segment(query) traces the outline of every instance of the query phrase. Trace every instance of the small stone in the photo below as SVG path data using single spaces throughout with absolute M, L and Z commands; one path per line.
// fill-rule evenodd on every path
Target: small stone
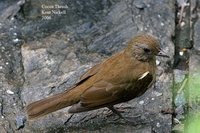
M 158 14 L 158 18 L 161 18 L 161 16 L 162 15 Z
M 48 65 L 51 65 L 55 63 L 56 62 L 52 59 L 48 60 L 47 59 L 45 63 Z
M 164 94 L 156 91 L 155 92 L 154 90 L 154 94 L 157 98 L 158 97 L 163 95 Z
M 140 0 L 136 0 L 134 3 L 135 7 L 142 10 L 142 8 L 143 10 L 146 6 L 144 2 Z
M 179 114 L 184 114 L 184 107 L 180 105 L 181 106 L 178 106 L 175 110 L 176 113 Z
M 178 93 L 176 97 L 175 98 L 175 102 L 174 102 L 176 106 L 185 105 L 186 101 L 183 90 L 182 92 Z
M 174 124 L 180 124 L 181 122 L 176 118 L 172 119 L 174 120 Z
M 5 92 L 11 95 L 15 94 L 14 93 L 13 91 L 9 90 L 8 90 Z
M 5 47 L 1 47 L 2 50 L 5 50 Z
M 164 26 L 164 24 L 165 23 L 161 22 L 161 26 Z
M 19 41 L 19 39 L 17 38 L 15 39 L 13 39 L 14 44 L 15 43 L 18 43 Z
M 18 33 L 14 33 L 12 34 L 16 36 L 17 34 Z
M 180 25 L 181 27 L 185 26 L 185 22 L 181 22 Z
M 139 101 L 140 106 L 141 105 L 145 104 L 144 103 L 143 99 L 142 101 Z
M 178 6 L 182 7 L 183 5 L 183 7 L 187 5 L 187 0 L 177 0 Z
M 157 123 L 156 124 L 157 127 L 161 127 L 160 123 L 159 122 Z
M 160 61 L 158 60 L 156 60 L 156 65 L 159 65 L 160 63 Z
M 8 65 L 10 63 L 7 62 L 4 64 Z
M 24 116 L 17 116 L 15 120 L 16 120 L 16 126 L 18 130 L 24 127 L 26 125 L 24 125 L 26 121 L 26 117 Z
M 76 59 L 77 58 L 75 53 L 74 52 L 70 52 L 67 56 L 68 59 Z
M 181 121 L 185 119 L 184 112 L 184 107 L 182 105 L 178 106 L 175 110 L 175 111 L 177 115 L 176 116 L 176 120 L 177 118 L 180 122 Z
M 172 123 L 168 123 L 168 125 L 172 125 Z
M 152 101 L 156 100 L 154 99 L 156 98 L 151 98 Z
M 182 51 L 180 51 L 179 54 L 181 56 L 183 56 L 184 52 Z
M 81 24 L 83 23 L 83 20 L 80 19 L 79 21 L 78 19 L 78 23 Z
M 3 69 L 2 65 L 1 67 L 0 65 L 0 70 Z

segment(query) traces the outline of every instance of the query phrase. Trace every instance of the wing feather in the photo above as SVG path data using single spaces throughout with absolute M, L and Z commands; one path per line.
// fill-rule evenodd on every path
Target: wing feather
M 74 85 L 77 86 L 81 84 L 94 75 L 100 70 L 101 66 L 101 64 L 98 64 L 94 66 L 90 69 L 84 74 L 80 77 L 79 81 Z
M 139 80 L 135 80 L 135 82 L 130 82 L 118 85 L 119 84 L 116 84 L 114 85 L 102 80 L 98 82 L 91 87 L 86 90 L 81 96 L 80 102 L 74 105 L 68 110 L 70 114 L 71 113 L 74 113 L 92 110 L 107 106 L 112 105 L 130 100 L 141 95 L 142 94 L 148 89 L 148 86 L 151 82 L 153 78 L 153 76 L 149 74 L 147 74 L 143 79 Z

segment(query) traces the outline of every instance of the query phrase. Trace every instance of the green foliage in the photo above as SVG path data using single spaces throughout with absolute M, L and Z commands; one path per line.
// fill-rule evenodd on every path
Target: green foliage
M 198 114 L 197 116 L 197 114 L 192 116 L 190 115 L 185 124 L 185 129 L 184 133 L 200 133 L 200 115 Z
M 184 133 L 200 133 L 200 74 L 198 73 L 194 73 L 193 75 L 189 77 L 189 92 L 188 90 L 189 96 L 189 113 L 186 120 L 185 125 L 185 129 Z

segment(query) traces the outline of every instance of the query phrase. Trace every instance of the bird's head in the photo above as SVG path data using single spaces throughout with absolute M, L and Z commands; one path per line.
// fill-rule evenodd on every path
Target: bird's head
M 143 61 L 150 61 L 155 59 L 155 56 L 159 56 L 168 57 L 167 55 L 163 54 L 163 52 L 162 52 L 160 47 L 159 42 L 156 38 L 150 35 L 146 34 L 141 34 L 136 36 L 128 42 L 128 46 L 126 50 L 124 51 L 126 52 L 138 60 Z

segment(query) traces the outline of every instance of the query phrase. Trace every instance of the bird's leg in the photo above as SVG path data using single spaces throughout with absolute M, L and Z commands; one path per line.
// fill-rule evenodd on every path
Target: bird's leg
M 118 110 L 117 110 L 112 106 L 108 106 L 108 110 L 109 108 L 110 110 L 121 118 L 124 119 L 124 118 Z
M 116 107 L 111 106 L 107 107 L 109 109 L 113 112 L 111 113 L 118 112 L 118 114 L 121 113 L 126 112 L 126 109 L 132 109 L 133 107 L 129 105 L 128 107 L 127 105 L 125 106 L 119 105 L 121 106 L 114 106 Z M 112 109 L 111 110 L 111 108 L 112 108 Z M 114 110 L 116 111 L 113 111 Z M 117 113 L 115 113 L 115 114 L 116 114 Z
M 115 106 L 115 109 L 120 112 L 125 112 L 126 109 L 130 109 L 134 108 L 130 105 L 127 105 L 123 106 L 122 104 L 118 106 Z
M 109 109 L 114 113 L 120 117 L 118 118 L 120 118 L 133 125 L 137 125 L 136 122 L 137 121 L 133 121 L 129 119 L 122 116 L 120 112 L 121 111 L 116 110 L 113 106 L 108 106 L 107 108 Z

